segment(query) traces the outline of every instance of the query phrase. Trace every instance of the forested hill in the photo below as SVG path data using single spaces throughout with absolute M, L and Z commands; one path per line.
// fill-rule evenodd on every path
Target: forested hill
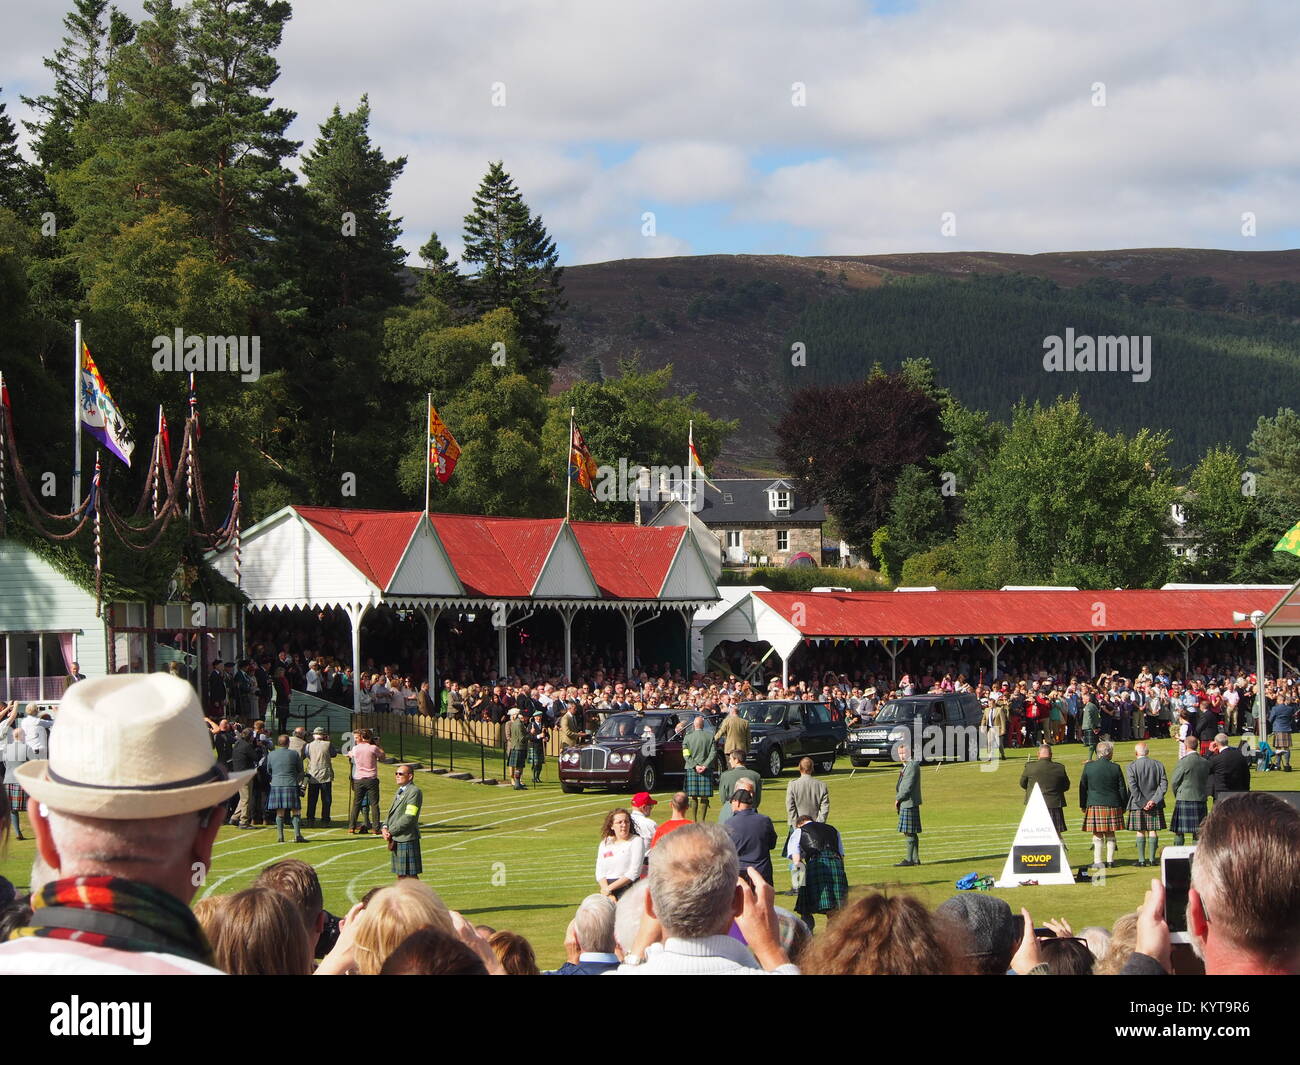
M 610 374 L 618 356 L 637 349 L 647 367 L 673 362 L 675 388 L 695 392 L 714 416 L 742 419 L 723 456 L 723 468 L 764 469 L 772 466 L 774 424 L 792 388 L 858 378 L 878 361 L 888 370 L 913 357 L 929 357 L 942 384 L 965 404 L 1003 417 L 1019 398 L 1047 400 L 1077 392 L 1100 426 L 1132 433 L 1142 427 L 1170 430 L 1174 463 L 1192 463 L 1214 443 L 1229 442 L 1243 450 L 1257 418 L 1300 400 L 1300 253 L 1152 249 L 1028 256 L 965 253 L 835 258 L 724 256 L 625 261 L 569 268 L 564 278 L 570 305 L 562 335 L 568 350 L 559 375 L 563 381 L 591 372 L 594 356 Z M 1150 379 L 1141 383 L 1122 373 L 1043 371 L 1044 341 L 1071 328 L 1077 336 L 1151 336 Z M 792 365 L 792 344 L 804 344 L 806 366 Z

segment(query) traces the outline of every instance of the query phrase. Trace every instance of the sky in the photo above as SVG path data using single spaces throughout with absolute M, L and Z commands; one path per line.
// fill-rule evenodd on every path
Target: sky
M 372 138 L 388 157 L 408 157 L 392 201 L 411 257 L 434 230 L 458 259 L 463 218 L 490 160 L 500 159 L 558 244 L 563 266 L 633 257 L 702 254 L 841 255 L 978 250 L 1026 253 L 1167 246 L 1263 250 L 1300 246 L 1300 6 L 1288 1 L 1132 0 L 736 0 L 477 0 L 472 4 L 419 0 L 298 0 L 280 50 L 276 102 L 298 113 L 292 133 L 308 147 L 336 102 L 348 111 L 369 94 Z M 0 98 L 16 121 L 31 116 L 17 98 L 50 89 L 43 61 L 60 43 L 64 2 L 37 0 L 8 10 L 0 51 Z M 138 18 L 139 0 L 121 0 L 119 8 Z M 1254 219 L 1254 235 L 1242 234 L 1246 213 Z

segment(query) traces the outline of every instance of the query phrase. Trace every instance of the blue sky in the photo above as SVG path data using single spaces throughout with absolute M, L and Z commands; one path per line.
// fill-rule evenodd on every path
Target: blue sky
M 435 230 L 458 257 L 461 220 L 489 160 L 502 159 L 534 211 L 542 213 L 567 265 L 633 256 L 721 253 L 856 254 L 949 250 L 1044 251 L 1163 246 L 1269 249 L 1295 247 L 1300 237 L 1300 141 L 1293 89 L 1300 81 L 1300 5 L 1242 5 L 1232 0 L 1121 2 L 1117 0 L 863 2 L 859 0 L 716 0 L 706 5 L 680 0 L 559 0 L 461 5 L 400 0 L 299 0 L 281 46 L 277 102 L 299 113 L 294 135 L 308 144 L 336 101 L 346 109 L 370 94 L 373 138 L 389 156 L 409 156 L 393 198 L 411 253 Z M 0 51 L 4 101 L 16 121 L 28 116 L 17 96 L 48 87 L 41 59 L 57 46 L 64 3 L 55 0 L 10 11 Z M 1239 234 L 1244 210 L 1258 217 L 1256 237 Z M 641 236 L 643 212 L 656 214 L 656 237 Z M 505 106 L 492 105 L 494 84 L 506 86 Z M 945 211 L 956 217 L 955 234 L 940 231 Z M 140 0 L 120 0 L 124 11 L 138 17 Z

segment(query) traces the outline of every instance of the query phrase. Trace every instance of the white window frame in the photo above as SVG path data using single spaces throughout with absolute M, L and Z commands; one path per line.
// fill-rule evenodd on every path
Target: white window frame
M 790 551 L 789 530 L 776 530 L 776 550 L 786 552 Z

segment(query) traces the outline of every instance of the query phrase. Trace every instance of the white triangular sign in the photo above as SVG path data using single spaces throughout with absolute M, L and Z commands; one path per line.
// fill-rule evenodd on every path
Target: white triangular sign
M 1025 880 L 1034 880 L 1041 885 L 1075 884 L 1066 849 L 1053 824 L 1039 785 L 1035 783 L 1000 878 L 994 883 L 997 888 L 1019 887 Z

